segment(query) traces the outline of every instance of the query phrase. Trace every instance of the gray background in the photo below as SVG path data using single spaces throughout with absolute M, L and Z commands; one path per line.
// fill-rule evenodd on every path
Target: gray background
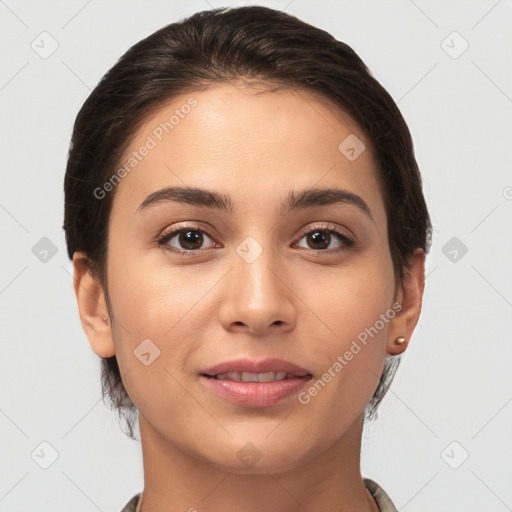
M 260 3 L 282 9 L 328 31 L 354 48 L 397 102 L 412 132 L 434 228 L 434 243 L 427 261 L 427 282 L 422 317 L 393 384 L 381 407 L 379 420 L 365 428 L 362 455 L 362 474 L 379 481 L 401 511 L 499 511 L 512 510 L 511 461 L 512 391 L 511 373 L 512 243 L 512 156 L 512 3 L 508 1 L 424 1 L 340 2 L 288 0 Z M 0 300 L 1 355 L 0 360 L 0 511 L 118 511 L 143 485 L 140 445 L 122 436 L 116 416 L 101 403 L 98 357 L 91 351 L 79 321 L 61 224 L 63 216 L 63 179 L 72 124 L 79 108 L 101 76 L 128 47 L 160 27 L 199 10 L 243 3 L 206 1 L 0 1 L 0 136 L 1 146 L 0 221 L 1 225 Z

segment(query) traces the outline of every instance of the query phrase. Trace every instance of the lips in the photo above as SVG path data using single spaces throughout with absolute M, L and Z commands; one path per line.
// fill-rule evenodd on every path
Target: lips
M 271 358 L 260 360 L 253 360 L 245 358 L 228 361 L 223 362 L 200 372 L 204 376 L 216 378 L 220 377 L 243 382 L 266 382 L 272 380 L 280 380 L 306 377 L 311 375 L 306 369 L 295 364 L 281 359 Z
M 200 373 L 201 381 L 207 389 L 219 397 L 238 406 L 249 407 L 267 407 L 276 405 L 290 398 L 301 390 L 313 376 L 306 369 L 295 364 L 281 359 L 273 359 L 253 360 L 245 358 L 228 361 L 221 363 L 206 369 Z M 290 404 L 296 403 L 290 400 Z

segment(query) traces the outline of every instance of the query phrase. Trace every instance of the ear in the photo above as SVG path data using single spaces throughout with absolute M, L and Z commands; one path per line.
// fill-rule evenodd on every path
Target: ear
M 404 278 L 400 284 L 397 293 L 397 302 L 401 304 L 401 308 L 392 320 L 388 334 L 387 347 L 387 353 L 393 355 L 397 355 L 405 351 L 411 338 L 420 316 L 422 304 L 425 280 L 424 266 L 426 254 L 422 249 L 416 249 L 410 259 L 410 269 L 405 270 Z M 405 338 L 405 342 L 401 345 L 395 343 L 395 339 L 399 337 Z
M 115 355 L 115 346 L 113 340 L 111 326 L 105 295 L 102 287 L 98 280 L 92 273 L 87 263 L 87 259 L 84 253 L 76 251 L 73 255 L 74 281 L 74 289 L 78 305 L 80 319 L 85 333 L 92 349 L 99 357 L 106 358 Z

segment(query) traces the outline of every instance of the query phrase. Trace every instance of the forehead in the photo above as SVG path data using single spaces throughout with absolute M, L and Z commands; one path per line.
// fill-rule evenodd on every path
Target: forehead
M 295 189 L 341 186 L 355 193 L 364 193 L 368 202 L 382 204 L 374 162 L 369 141 L 349 116 L 326 100 L 316 97 L 307 91 L 284 89 L 269 92 L 268 88 L 243 85 L 225 84 L 176 96 L 147 117 L 123 157 L 119 167 L 125 169 L 115 191 L 114 205 L 134 211 L 148 195 L 165 186 L 200 186 L 244 199 L 244 195 L 258 196 L 262 200 Z

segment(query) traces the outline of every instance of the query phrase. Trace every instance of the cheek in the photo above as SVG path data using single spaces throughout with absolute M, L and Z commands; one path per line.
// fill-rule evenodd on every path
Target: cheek
M 356 337 L 367 328 L 374 325 L 381 315 L 390 309 L 392 305 L 394 292 L 394 279 L 391 264 L 387 265 L 377 261 L 369 261 L 330 273 L 326 273 L 315 280 L 317 292 L 313 293 L 305 289 L 301 292 L 305 296 L 309 296 L 309 300 L 315 304 L 314 308 L 325 327 L 329 327 L 327 338 L 343 343 Z
M 135 242 L 118 237 L 112 240 L 112 249 L 109 253 L 109 292 L 115 316 L 126 328 L 132 338 L 145 338 L 149 337 L 162 338 L 186 312 L 190 307 L 198 293 L 196 283 L 190 280 L 190 275 L 185 266 L 174 267 L 165 264 L 165 258 L 158 254 L 156 259 L 157 249 L 132 248 Z
M 391 321 L 396 314 L 393 308 L 394 278 L 391 263 L 375 259 L 372 264 L 368 262 L 362 265 L 344 269 L 328 279 L 316 281 L 320 292 L 315 294 L 316 304 L 312 309 L 319 312 L 318 317 L 321 322 L 321 335 L 317 336 L 316 358 L 322 362 L 319 376 L 330 390 L 320 393 L 324 388 L 322 382 L 317 386 L 318 394 L 323 396 L 318 403 L 324 402 L 327 406 L 334 394 L 339 407 L 348 400 L 359 400 L 361 408 L 365 405 L 378 383 L 386 353 L 386 340 Z M 309 299 L 314 296 L 309 291 Z M 343 398 L 341 403 L 337 398 Z
M 113 332 L 116 349 L 116 355 L 126 391 L 141 414 L 149 416 L 157 411 L 163 422 L 171 426 L 176 409 L 190 407 L 190 398 L 182 386 L 183 378 L 179 375 L 181 362 L 187 359 L 187 353 L 197 342 L 198 336 L 194 336 L 187 328 L 187 314 L 198 300 L 199 290 L 195 287 L 178 271 L 152 265 L 139 256 L 124 253 L 121 263 L 117 265 L 112 265 L 109 277 L 109 292 L 116 324 Z M 112 251 L 112 261 L 115 261 L 115 251 Z
M 205 294 L 219 282 L 219 272 L 199 272 L 190 266 L 171 266 L 162 258 L 157 262 L 134 251 L 124 250 L 122 260 L 114 248 L 109 256 L 109 293 L 114 316 L 117 321 L 114 337 L 118 362 L 121 370 L 128 375 L 126 386 L 134 403 L 138 395 L 145 401 L 162 392 L 162 386 L 172 391 L 168 396 L 179 397 L 182 390 L 171 374 L 181 381 L 177 375 L 190 360 L 190 354 L 200 347 L 208 319 L 212 316 L 206 311 L 209 297 Z M 141 389 L 131 389 L 133 383 L 145 383 Z M 145 366 L 148 361 L 155 361 Z

